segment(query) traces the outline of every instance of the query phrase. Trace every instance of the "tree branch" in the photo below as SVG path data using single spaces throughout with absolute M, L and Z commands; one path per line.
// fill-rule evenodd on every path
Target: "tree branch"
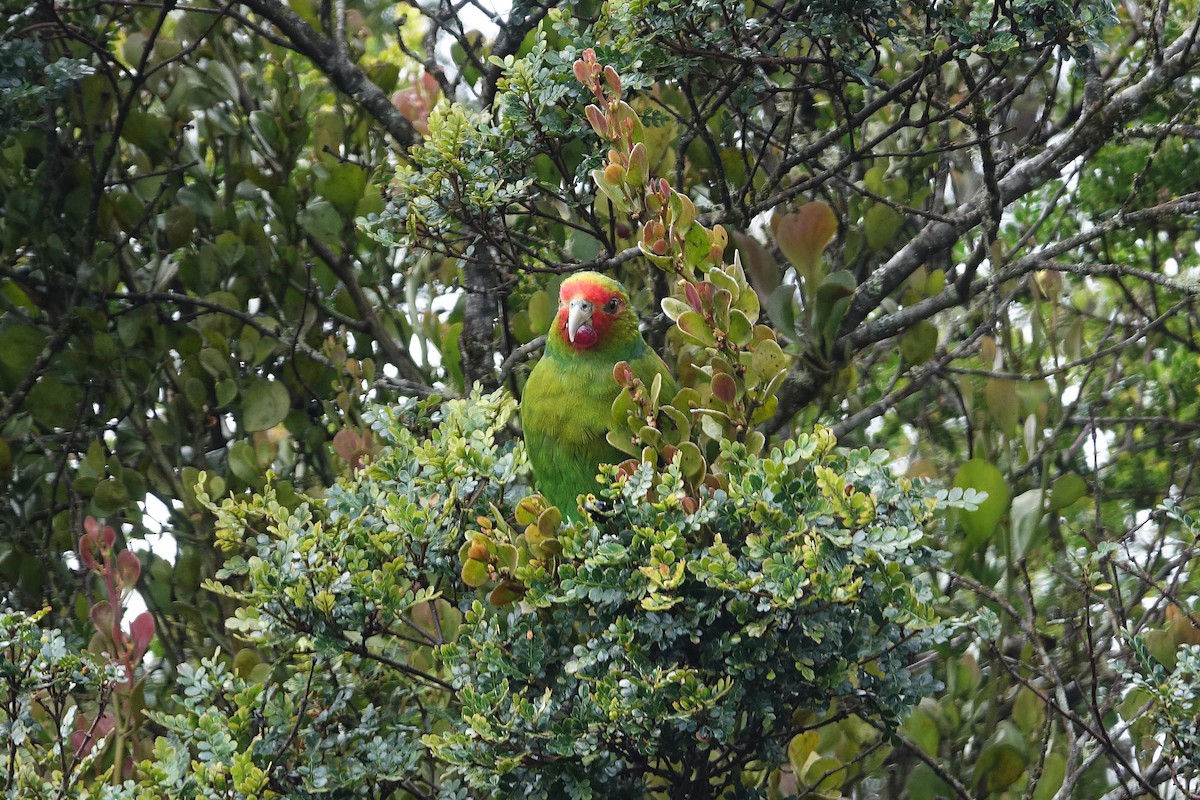
M 292 10 L 276 0 L 242 0 L 242 4 L 261 16 L 279 29 L 298 51 L 310 59 L 330 80 L 337 89 L 350 97 L 383 126 L 394 141 L 405 149 L 417 141 L 418 136 L 411 123 L 393 106 L 389 97 L 332 41 L 314 29 Z
M 1200 61 L 1200 52 L 1194 47 L 1198 29 L 1193 28 L 1165 48 L 1163 61 L 1126 88 L 1108 95 L 1108 102 L 1087 107 L 1073 127 L 1051 146 L 1013 166 L 996 185 L 1000 206 L 1007 207 L 1056 177 L 1074 160 L 1099 148 L 1148 106 L 1163 91 Z M 848 361 L 863 338 L 863 324 L 867 317 L 916 270 L 952 245 L 964 234 L 984 221 L 990 203 L 996 200 L 983 188 L 945 221 L 932 221 L 857 288 L 851 305 L 842 322 L 839 336 L 830 360 L 835 369 Z M 823 378 L 800 358 L 780 392 L 778 413 L 765 427 L 770 433 L 782 427 L 797 411 L 816 397 Z M 942 309 L 959 304 L 939 295 L 936 304 L 946 303 Z M 921 310 L 928 317 L 934 300 Z M 980 282 L 974 281 L 968 294 L 973 294 Z

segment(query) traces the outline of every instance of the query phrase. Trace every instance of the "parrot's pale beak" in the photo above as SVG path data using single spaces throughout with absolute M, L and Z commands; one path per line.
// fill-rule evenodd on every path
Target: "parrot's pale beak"
M 593 304 L 585 299 L 577 298 L 570 301 L 568 308 L 567 331 L 569 341 L 575 344 L 576 336 L 582 326 L 591 324 L 593 312 Z

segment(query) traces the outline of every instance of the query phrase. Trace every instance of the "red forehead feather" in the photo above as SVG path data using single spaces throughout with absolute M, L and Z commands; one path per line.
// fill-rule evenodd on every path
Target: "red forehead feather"
M 597 308 L 601 307 L 610 299 L 619 295 L 619 292 L 594 280 L 578 280 L 565 281 L 560 290 L 560 299 L 564 301 L 581 298 L 593 303 Z

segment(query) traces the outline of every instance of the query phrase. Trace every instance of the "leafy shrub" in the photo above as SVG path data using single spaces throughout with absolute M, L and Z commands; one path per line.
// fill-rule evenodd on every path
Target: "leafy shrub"
M 935 686 L 927 676 L 910 667 L 944 633 L 930 606 L 935 591 L 918 572 L 936 556 L 920 541 L 938 508 L 936 496 L 892 472 L 884 454 L 837 449 L 825 430 L 802 435 L 761 458 L 728 444 L 722 489 L 706 489 L 692 512 L 680 501 L 689 489 L 677 459 L 660 470 L 607 468 L 586 522 L 567 523 L 537 495 L 528 495 L 524 445 L 506 436 L 515 404 L 505 393 L 376 409 L 372 429 L 384 445 L 376 460 L 319 498 L 264 493 L 217 503 L 199 493 L 215 516 L 228 563 L 208 587 L 240 604 L 228 626 L 245 643 L 181 668 L 173 701 L 162 699 L 146 727 L 158 733 L 152 750 L 118 793 L 176 798 L 292 796 L 332 791 L 340 796 L 764 796 L 787 772 L 825 790 L 845 779 L 847 764 L 817 754 L 810 735 L 822 726 L 854 725 L 876 740 Z M 124 675 L 86 683 L 59 636 L 56 660 L 37 655 L 33 677 L 9 685 L 18 706 L 5 706 L 10 731 L 28 724 L 12 708 L 41 704 L 67 672 L 76 676 L 61 694 L 110 692 Z M 21 653 L 41 652 L 33 619 L 5 615 L 5 639 Z M 73 764 L 48 725 L 36 748 L 22 745 L 22 775 L 47 752 Z M 468 580 L 469 559 L 487 564 L 483 581 Z M 53 796 L 50 786 L 20 796 Z

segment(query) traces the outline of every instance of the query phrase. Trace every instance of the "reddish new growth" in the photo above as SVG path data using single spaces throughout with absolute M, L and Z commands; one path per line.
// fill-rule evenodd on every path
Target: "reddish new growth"
M 106 597 L 91 606 L 90 617 L 110 662 L 123 668 L 123 680 L 113 687 L 114 692 L 132 696 L 135 671 L 155 635 L 155 622 L 150 612 L 143 612 L 133 619 L 128 634 L 122 629 L 121 620 L 125 601 L 136 585 L 142 567 L 136 555 L 127 550 L 115 551 L 116 534 L 111 526 L 104 526 L 89 516 L 84 523 L 85 533 L 80 539 L 79 558 L 87 569 L 101 579 Z M 76 758 L 86 755 L 98 741 L 111 733 L 116 725 L 116 718 L 107 710 L 90 723 L 81 715 L 77 721 L 77 730 L 71 735 L 71 745 Z

